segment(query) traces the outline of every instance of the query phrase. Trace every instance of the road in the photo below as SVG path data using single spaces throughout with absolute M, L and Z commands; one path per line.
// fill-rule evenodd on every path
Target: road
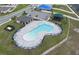
M 15 12 L 9 14 L 4 16 L 0 16 L 0 25 L 5 24 L 3 23 L 10 21 L 8 20 L 15 16 L 20 16 L 25 10 L 27 13 L 31 12 L 31 11 L 33 8 L 33 6 L 29 5 L 27 7 Z
M 0 25 L 1 25 L 11 20 L 11 18 L 15 16 L 19 16 L 25 11 L 27 12 L 25 13 L 30 13 L 33 9 L 34 6 L 29 5 L 28 7 L 27 5 L 27 7 L 15 12 L 9 14 L 4 16 L 0 16 Z M 63 43 L 69 38 L 67 37 L 66 38 L 61 41 L 61 42 L 54 46 L 50 48 L 43 53 L 42 52 L 43 55 L 46 54 L 54 49 L 59 46 Z M 79 19 L 66 15 L 63 16 L 73 19 L 74 20 L 75 20 L 79 21 Z M 78 17 L 79 17 L 79 16 L 75 14 L 73 10 L 71 9 L 74 14 Z M 70 13 L 72 13 L 64 10 L 63 10 L 61 11 L 64 11 Z M 61 10 L 61 9 L 56 8 L 59 10 Z M 68 36 L 69 32 L 69 30 L 67 35 Z M 71 8 L 69 6 L 66 7 Z M 54 9 L 56 9 L 55 7 Z M 69 27 L 70 27 L 70 26 L 69 25 Z
M 35 6 L 29 5 L 25 8 L 20 10 L 9 14 L 4 16 L 0 16 L 0 25 L 1 25 L 9 21 L 9 19 L 15 16 L 20 16 L 25 10 L 26 13 L 30 13 L 33 9 Z M 53 9 L 55 9 L 67 12 L 67 13 L 71 13 L 71 12 L 60 9 L 56 8 Z M 65 15 L 67 17 L 71 18 L 75 20 L 79 20 L 79 19 L 77 19 L 73 17 Z M 67 7 L 68 7 L 68 6 L 67 5 Z M 73 11 L 72 10 L 72 12 L 73 12 Z

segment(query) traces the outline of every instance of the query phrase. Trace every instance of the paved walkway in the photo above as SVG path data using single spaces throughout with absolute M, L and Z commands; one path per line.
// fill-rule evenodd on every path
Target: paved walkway
M 19 16 L 25 11 L 27 12 L 25 13 L 30 13 L 33 9 L 34 6 L 29 5 L 25 8 L 20 10 L 9 14 L 4 16 L 0 16 L 0 24 L 4 24 L 4 23 L 9 21 L 9 19 L 15 16 Z M 76 20 L 79 20 L 75 18 L 67 15 L 63 15 L 66 17 Z M 71 12 L 60 9 L 56 8 L 53 9 L 61 10 L 66 12 L 71 13 Z
M 63 9 L 56 8 L 52 8 L 55 10 L 59 10 L 65 12 L 72 14 L 75 14 L 73 12 L 67 11 Z
M 69 26 L 68 30 L 67 37 L 61 41 L 61 42 L 50 48 L 44 52 L 43 51 L 42 55 L 46 55 L 47 54 L 53 50 L 58 47 L 66 41 L 68 40 L 69 33 L 70 25 L 70 19 L 69 22 Z M 66 15 L 63 16 L 74 20 L 79 21 L 79 19 L 77 18 L 76 18 Z M 75 12 L 71 10 L 78 18 L 79 16 L 74 13 Z M 71 12 L 63 10 L 64 11 L 70 13 L 71 13 Z M 61 10 L 62 9 L 54 8 L 55 9 Z M 68 6 L 67 5 L 67 7 L 68 7 Z M 69 8 L 70 8 L 70 7 L 69 6 Z
M 69 23 L 68 32 L 66 38 L 64 39 L 60 42 L 47 50 L 40 55 L 45 55 L 52 51 L 53 50 L 58 47 L 66 41 L 68 40 L 69 33 L 70 25 L 70 21 L 69 19 Z
M 61 9 L 57 8 L 53 8 L 56 10 L 60 10 L 68 13 L 76 15 L 74 13 L 74 11 L 72 11 L 72 12 Z M 79 21 L 79 19 L 74 17 L 69 16 L 64 14 L 64 16 L 74 20 Z M 69 8 L 70 8 L 70 7 L 69 6 Z M 77 16 L 78 18 L 78 15 Z
M 79 19 L 77 18 L 66 15 L 63 15 L 66 17 L 74 20 L 79 21 Z
M 29 7 L 29 6 L 25 8 L 18 11 L 12 13 L 4 16 L 0 16 L 0 23 L 1 25 L 11 20 L 9 19 L 11 18 L 18 15 L 24 11 L 26 11 L 28 13 L 32 11 L 30 10 L 34 7 Z M 43 55 L 48 53 L 54 49 L 59 46 L 63 43 L 68 39 L 69 31 L 68 32 L 67 37 L 61 41 L 61 42 L 50 48 L 43 53 L 42 52 Z M 70 18 L 71 19 L 73 19 L 79 21 L 79 19 L 66 15 L 63 16 Z M 71 12 L 63 10 L 61 11 L 64 11 L 70 13 L 71 13 Z M 60 10 L 62 9 L 55 8 L 53 9 L 57 9 Z M 70 28 L 70 24 L 69 26 L 68 30 Z M 70 22 L 70 21 L 69 20 L 69 22 Z

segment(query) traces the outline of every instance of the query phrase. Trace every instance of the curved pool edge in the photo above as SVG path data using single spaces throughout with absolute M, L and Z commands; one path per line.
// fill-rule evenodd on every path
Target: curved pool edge
M 24 48 L 24 49 L 31 49 L 34 48 L 40 45 L 39 45 L 42 41 L 45 35 L 46 36 L 46 35 L 51 35 L 54 36 L 60 34 L 62 32 L 62 29 L 59 26 L 54 23 L 51 22 L 47 22 L 47 21 L 33 21 L 33 22 L 31 22 L 30 24 L 27 25 L 18 31 L 18 32 L 15 33 L 15 35 L 13 37 L 16 42 L 16 43 L 20 47 Z M 20 31 L 22 32 L 21 30 L 23 29 L 24 31 L 25 27 L 28 28 L 28 29 L 25 30 L 26 31 L 26 33 L 34 29 L 35 27 L 39 26 L 40 23 L 42 24 L 42 23 L 50 24 L 50 25 L 54 25 L 54 27 L 57 27 L 57 30 L 55 28 L 54 33 L 56 33 L 56 34 L 53 34 L 53 33 L 43 33 L 43 34 L 40 34 L 40 36 L 35 41 L 30 41 L 30 42 L 29 41 L 26 41 L 21 36 L 23 35 L 22 33 L 20 34 L 20 33 L 18 33 Z M 28 42 L 30 43 L 28 45 L 26 44 Z M 59 33 L 57 34 L 59 28 Z M 30 27 L 28 27 L 29 25 Z M 20 37 L 18 35 L 20 35 Z M 19 37 L 19 39 L 17 37 Z M 28 46 L 26 47 L 26 46 Z M 30 29 L 30 30 L 29 29 Z M 25 33 L 25 32 L 24 33 Z M 37 40 L 38 39 L 38 40 Z

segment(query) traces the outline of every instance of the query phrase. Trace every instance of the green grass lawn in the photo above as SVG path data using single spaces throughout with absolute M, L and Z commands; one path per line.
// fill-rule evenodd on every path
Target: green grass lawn
M 44 40 L 43 41 L 37 48 L 30 50 L 25 49 L 17 47 L 15 44 L 14 39 L 13 41 L 12 37 L 17 30 L 23 27 L 23 25 L 19 24 L 17 24 L 15 20 L 13 20 L 1 26 L 0 27 L 0 54 L 9 54 L 10 56 L 10 54 L 14 55 L 19 54 L 31 54 L 29 55 L 33 54 L 32 55 L 36 54 L 40 54 L 44 52 L 46 50 L 58 43 L 66 37 L 68 29 L 68 19 L 64 18 L 61 22 L 61 26 L 63 29 L 63 30 L 62 34 L 61 34 L 57 36 L 45 36 Z M 15 28 L 15 30 L 11 32 L 8 32 L 3 29 L 8 25 L 13 25 Z M 53 22 L 52 19 L 51 22 Z
M 26 7 L 28 4 L 19 4 L 15 10 L 13 12 L 17 11 Z
M 70 28 L 69 37 L 67 41 L 63 43 L 60 47 L 58 47 L 52 51 L 47 54 L 54 55 L 52 54 L 57 55 L 77 55 L 75 54 L 79 55 L 79 44 L 78 46 L 79 40 L 79 33 L 76 32 L 72 29 L 79 28 L 79 21 L 76 21 L 71 19 L 70 21 L 71 23 L 70 24 Z
M 56 8 L 57 8 L 69 11 L 71 12 L 71 11 L 66 5 L 58 4 L 54 4 L 53 7 Z
M 77 18 L 74 14 L 72 14 L 59 10 L 55 10 L 54 8 L 53 12 L 62 14 L 66 15 Z
M 23 53 L 23 50 L 21 53 L 21 50 L 20 49 L 16 47 L 14 43 L 15 43 L 12 39 L 12 37 L 14 33 L 15 32 L 23 26 L 23 25 L 18 24 L 14 21 L 16 20 L 13 20 L 1 26 L 0 27 L 0 54 L 18 54 Z M 8 32 L 3 29 L 8 25 L 13 25 L 15 28 L 15 30 L 11 32 Z M 20 52 L 19 53 L 19 51 L 20 51 Z
M 3 16 L 9 14 L 13 12 L 15 12 L 24 8 L 27 7 L 28 4 L 19 4 L 12 12 L 4 13 L 0 13 L 0 16 Z

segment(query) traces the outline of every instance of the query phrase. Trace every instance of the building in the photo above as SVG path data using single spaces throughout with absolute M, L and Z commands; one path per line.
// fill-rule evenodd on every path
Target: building
M 49 13 L 38 11 L 33 11 L 27 14 L 28 15 L 22 16 L 17 18 L 17 23 L 20 23 L 25 25 L 29 23 L 34 20 L 38 21 L 39 20 L 44 21 L 48 21 L 50 19 L 51 15 L 51 13 Z
M 37 20 L 38 21 L 39 20 L 44 21 L 48 21 L 50 19 L 52 12 L 50 11 L 46 11 L 47 10 L 51 10 L 52 9 L 52 5 L 44 5 L 46 8 L 46 9 L 44 12 L 43 10 L 39 11 L 34 10 L 30 11 L 31 9 L 24 12 L 27 13 L 27 16 L 24 16 L 17 18 L 17 23 L 21 23 L 25 25 L 26 24 L 27 24 L 33 20 Z M 38 6 L 39 6 L 39 5 L 38 4 Z M 47 6 L 48 7 L 46 7 L 46 6 Z
M 12 7 L 0 7 L 0 13 L 7 13 L 11 8 Z
M 4 13 L 11 12 L 15 9 L 17 5 L 13 4 L 12 5 L 10 4 L 8 5 L 1 5 L 0 8 L 0 13 Z
M 46 20 L 46 21 L 50 19 L 51 13 L 49 13 L 38 11 L 33 11 L 28 14 L 26 15 L 29 16 L 36 20 Z
M 74 11 L 79 12 L 79 4 L 71 4 L 69 5 Z
M 17 23 L 20 23 L 25 25 L 32 21 L 34 19 L 32 17 L 28 16 L 22 16 L 17 18 Z

